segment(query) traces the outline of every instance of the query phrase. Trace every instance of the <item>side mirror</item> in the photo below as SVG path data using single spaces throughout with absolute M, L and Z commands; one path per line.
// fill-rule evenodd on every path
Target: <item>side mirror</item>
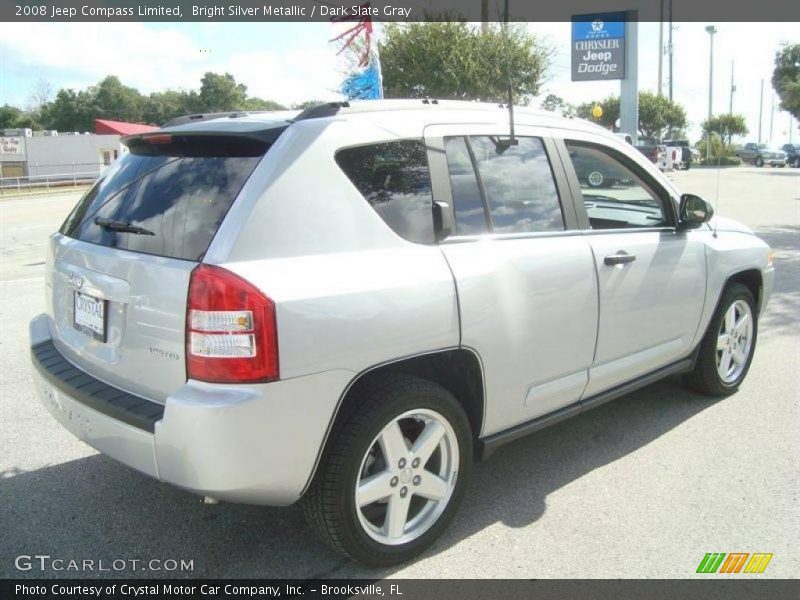
M 679 218 L 679 229 L 686 229 L 696 228 L 703 223 L 710 221 L 714 213 L 713 207 L 707 202 L 698 196 L 691 194 L 683 194 L 680 199 Z

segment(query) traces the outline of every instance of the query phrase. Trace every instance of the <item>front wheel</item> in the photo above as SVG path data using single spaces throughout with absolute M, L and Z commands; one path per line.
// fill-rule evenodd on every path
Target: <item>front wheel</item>
M 316 476 L 303 501 L 308 521 L 330 545 L 358 562 L 373 566 L 387 566 L 406 561 L 421 553 L 441 535 L 453 517 L 460 503 L 472 465 L 472 437 L 469 423 L 462 407 L 450 393 L 432 382 L 405 375 L 393 375 L 359 386 L 354 392 L 349 412 L 342 415 Z
M 800 168 L 800 157 L 796 158 L 795 157 L 794 163 L 794 167 L 796 168 Z
M 694 389 L 707 395 L 722 396 L 735 392 L 743 381 L 749 369 L 755 349 L 757 337 L 757 317 L 756 304 L 752 294 L 748 288 L 738 283 L 733 283 L 726 288 L 698 350 L 697 360 L 693 371 L 686 376 L 687 383 Z
M 755 166 L 760 168 L 764 166 L 764 161 L 762 157 L 757 157 L 755 161 Z

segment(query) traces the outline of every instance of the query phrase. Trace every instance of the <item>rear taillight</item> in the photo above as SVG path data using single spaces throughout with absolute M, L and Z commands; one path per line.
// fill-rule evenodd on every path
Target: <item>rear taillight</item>
M 276 318 L 274 303 L 258 289 L 240 277 L 220 267 L 200 263 L 193 271 L 190 280 L 187 307 L 186 338 L 187 378 L 203 381 L 223 383 L 248 383 L 272 381 L 279 378 Z

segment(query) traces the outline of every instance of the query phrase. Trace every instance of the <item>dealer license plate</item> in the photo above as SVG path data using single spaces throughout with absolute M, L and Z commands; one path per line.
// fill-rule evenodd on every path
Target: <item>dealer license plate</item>
M 87 335 L 102 342 L 106 342 L 106 300 L 97 298 L 75 291 L 74 294 L 74 325 L 76 329 Z

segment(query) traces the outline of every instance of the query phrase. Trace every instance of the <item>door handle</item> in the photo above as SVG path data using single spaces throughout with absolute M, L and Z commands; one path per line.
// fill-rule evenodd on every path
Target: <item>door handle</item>
M 624 251 L 619 251 L 615 254 L 609 255 L 604 258 L 605 265 L 614 266 L 618 265 L 622 265 L 630 263 L 636 260 L 636 256 L 629 254 Z

